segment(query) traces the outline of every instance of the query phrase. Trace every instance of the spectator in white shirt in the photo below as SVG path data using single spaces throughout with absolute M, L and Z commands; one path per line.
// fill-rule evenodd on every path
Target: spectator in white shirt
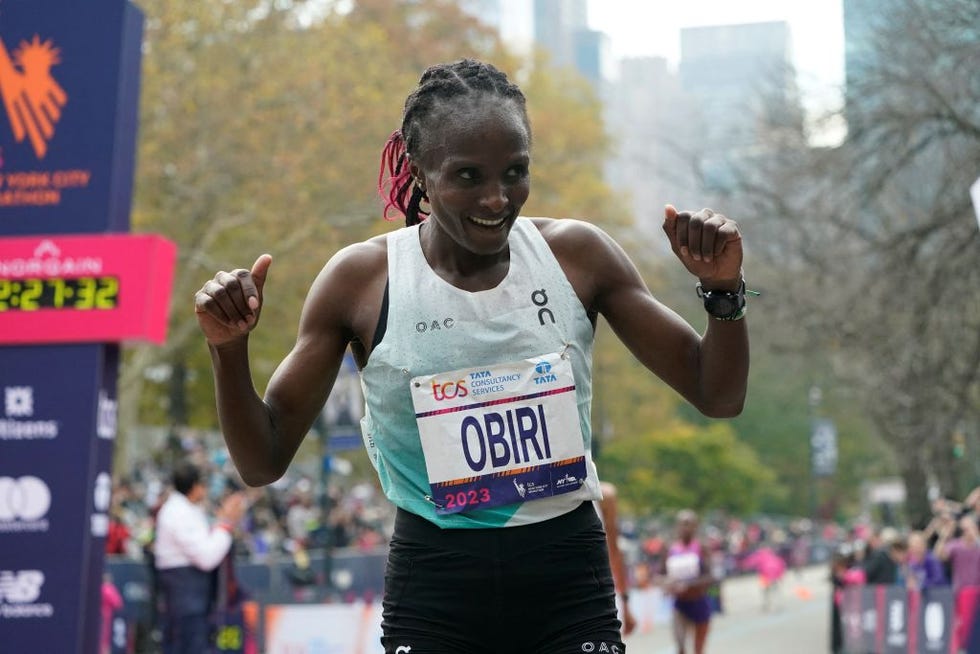
M 213 572 L 230 551 L 233 540 L 232 534 L 246 507 L 244 495 L 236 492 L 225 499 L 216 513 L 217 523 L 212 529 L 202 505 L 207 495 L 207 487 L 199 469 L 189 462 L 181 462 L 175 467 L 172 478 L 174 490 L 169 496 L 157 515 L 155 557 L 159 586 L 163 603 L 161 616 L 164 654 L 199 654 L 208 651 L 210 637 L 208 618 L 215 592 Z

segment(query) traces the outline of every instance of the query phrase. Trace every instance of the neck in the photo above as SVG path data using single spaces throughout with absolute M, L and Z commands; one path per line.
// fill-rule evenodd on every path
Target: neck
M 463 248 L 445 233 L 440 230 L 434 222 L 423 222 L 420 226 L 420 242 L 423 253 L 429 265 L 436 274 L 452 285 L 467 291 L 480 291 L 496 287 L 506 276 L 509 269 L 510 255 L 509 246 L 500 252 L 484 255 L 474 253 Z

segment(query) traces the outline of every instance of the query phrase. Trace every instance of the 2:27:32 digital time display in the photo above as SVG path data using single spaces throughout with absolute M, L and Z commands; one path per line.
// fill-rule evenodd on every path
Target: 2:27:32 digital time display
M 20 311 L 30 311 L 50 309 L 73 310 L 111 310 L 117 308 L 119 299 L 119 278 L 112 276 L 63 278 L 52 277 L 46 278 L 0 279 L 0 312 L 15 310 Z

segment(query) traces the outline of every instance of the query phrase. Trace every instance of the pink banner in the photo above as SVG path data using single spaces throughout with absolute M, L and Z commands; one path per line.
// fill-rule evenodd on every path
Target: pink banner
M 963 650 L 970 644 L 970 637 L 976 621 L 978 610 L 980 610 L 980 587 L 966 587 L 960 589 L 956 595 L 955 602 L 955 616 L 956 622 L 954 632 L 954 651 Z
M 155 235 L 110 234 L 106 235 L 17 237 L 0 239 L 0 345 L 95 342 L 113 342 L 143 340 L 159 343 L 165 342 L 176 247 L 171 241 Z

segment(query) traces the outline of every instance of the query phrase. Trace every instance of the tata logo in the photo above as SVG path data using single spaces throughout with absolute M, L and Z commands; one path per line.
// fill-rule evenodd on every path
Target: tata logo
M 27 139 L 31 145 L 38 159 L 43 159 L 55 132 L 55 126 L 61 117 L 61 111 L 67 102 L 68 95 L 51 74 L 52 67 L 60 63 L 60 50 L 49 40 L 42 41 L 36 34 L 30 42 L 22 41 L 11 54 L 0 39 L 0 94 L 7 117 L 16 142 L 20 143 Z
M 465 397 L 470 393 L 466 385 L 466 380 L 458 380 L 449 382 L 440 382 L 436 381 L 432 382 L 433 398 L 437 401 L 451 400 Z
M 536 375 L 532 379 L 535 385 L 545 384 L 557 381 L 557 376 L 553 373 L 551 364 L 546 361 L 540 361 L 535 366 Z

